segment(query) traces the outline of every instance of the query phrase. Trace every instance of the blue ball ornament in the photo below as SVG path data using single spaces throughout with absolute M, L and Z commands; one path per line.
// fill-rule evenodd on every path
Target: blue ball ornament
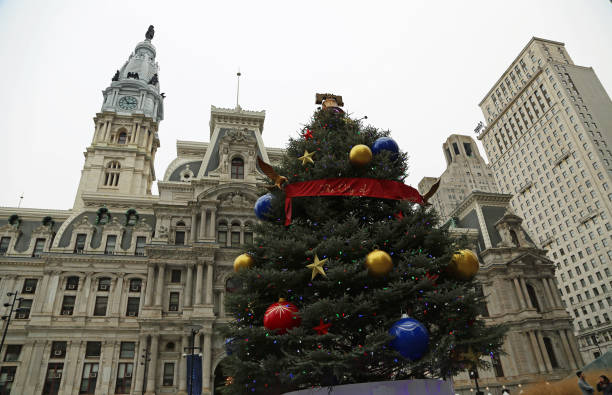
M 272 199 L 273 199 L 273 195 L 270 193 L 262 196 L 256 201 L 254 208 L 255 214 L 258 219 L 262 220 L 266 220 L 266 215 L 270 212 Z
M 383 151 L 383 150 L 391 152 L 393 154 L 392 157 L 393 159 L 397 158 L 397 154 L 399 153 L 399 148 L 396 142 L 392 138 L 388 137 L 379 137 L 374 143 L 371 148 L 374 155 L 376 155 Z
M 412 361 L 415 361 L 419 359 L 424 355 L 428 348 L 429 340 L 429 335 L 425 326 L 415 319 L 406 317 L 401 319 L 394 324 L 388 332 L 395 337 L 390 345 L 404 357 Z
M 227 338 L 225 341 L 225 345 L 226 353 L 229 357 L 234 351 L 235 346 L 234 344 L 235 338 Z

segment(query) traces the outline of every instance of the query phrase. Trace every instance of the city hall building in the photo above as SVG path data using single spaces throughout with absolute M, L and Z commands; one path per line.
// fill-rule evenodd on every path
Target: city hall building
M 156 178 L 153 159 L 160 144 L 158 129 L 164 114 L 164 97 L 160 92 L 155 48 L 150 37 L 140 42 L 104 91 L 101 111 L 95 115 L 92 142 L 85 152 L 85 161 L 73 209 L 64 210 L 0 208 L 0 293 L 5 301 L 11 301 L 5 294 L 18 291 L 18 298 L 0 358 L 0 394 L 186 394 L 188 373 L 184 349 L 191 346 L 191 325 L 201 326 L 194 340 L 202 355 L 202 394 L 211 394 L 215 384 L 225 380 L 214 371 L 225 354 L 224 339 L 216 335 L 218 327 L 229 321 L 223 308 L 227 280 L 241 245 L 253 239 L 254 204 L 259 195 L 256 156 L 271 164 L 278 161 L 283 151 L 264 147 L 262 136 L 265 112 L 212 107 L 210 117 L 210 143 L 177 141 L 177 156 L 158 182 L 159 196 L 152 195 L 151 188 Z M 11 307 L 0 307 L 5 316 Z

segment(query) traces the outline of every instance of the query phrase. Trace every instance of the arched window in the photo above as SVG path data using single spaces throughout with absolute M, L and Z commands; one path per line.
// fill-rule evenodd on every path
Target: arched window
M 112 161 L 108 163 L 105 174 L 104 185 L 107 186 L 118 186 L 121 164 L 117 161 Z
M 240 158 L 237 157 L 231 160 L 231 178 L 234 179 L 243 179 L 244 177 L 244 161 Z
M 117 143 L 120 144 L 126 144 L 127 142 L 127 133 L 125 132 L 120 132 L 117 138 Z
M 514 230 L 511 230 L 509 231 L 512 241 L 517 247 L 521 245 L 520 244 L 516 233 Z
M 223 220 L 222 220 L 218 222 L 217 233 L 217 242 L 222 246 L 226 246 L 227 244 L 227 236 L 228 230 L 227 221 Z
M 559 368 L 559 365 L 555 355 L 554 350 L 551 339 L 548 337 L 544 337 L 543 339 L 545 347 L 553 368 Z
M 526 284 L 528 295 L 532 305 L 536 308 L 537 312 L 541 312 L 537 297 L 536 298 L 536 293 L 532 285 L 528 284 Z
M 176 225 L 175 240 L 175 245 L 184 245 L 185 243 L 185 223 L 182 221 L 178 221 Z
M 244 236 L 244 243 L 247 244 L 252 244 L 253 242 L 253 226 L 251 222 L 247 222 L 245 223 Z
M 231 239 L 230 241 L 232 246 L 237 246 L 241 244 L 241 231 L 240 222 L 238 221 L 232 221 L 231 226 L 230 232 L 231 234 Z

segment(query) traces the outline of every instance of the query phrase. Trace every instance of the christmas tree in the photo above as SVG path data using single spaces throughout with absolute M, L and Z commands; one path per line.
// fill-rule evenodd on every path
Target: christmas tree
M 407 154 L 399 151 L 389 134 L 351 118 L 341 109 L 342 97 L 331 95 L 316 95 L 321 105 L 297 138 L 290 140 L 281 164 L 273 169 L 261 161 L 260 166 L 276 184 L 256 204 L 256 212 L 262 220 L 255 228 L 255 240 L 235 262 L 236 272 L 231 281 L 234 285 L 226 300 L 226 309 L 235 319 L 226 328 L 228 357 L 221 363 L 224 373 L 231 377 L 219 390 L 225 394 L 275 394 L 319 386 L 417 378 L 446 378 L 475 364 L 485 365 L 488 359 L 480 357 L 500 352 L 504 328 L 485 325 L 479 317 L 483 301 L 476 289 L 469 255 L 452 255 L 462 248 L 464 241 L 453 239 L 445 229 L 437 226 L 438 217 L 418 192 L 402 183 L 407 175 Z M 405 313 L 411 318 L 400 320 Z

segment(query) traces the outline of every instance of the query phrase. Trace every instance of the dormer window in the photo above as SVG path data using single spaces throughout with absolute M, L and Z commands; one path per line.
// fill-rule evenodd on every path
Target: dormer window
M 34 250 L 32 256 L 35 257 L 40 257 L 43 251 L 45 244 L 46 239 L 42 238 L 37 238 L 35 242 Z
M 135 253 L 136 256 L 143 256 L 145 255 L 145 251 L 146 237 L 142 236 L 138 236 L 136 240 L 136 244 Z
M 87 234 L 81 233 L 76 235 L 76 239 L 74 252 L 77 253 L 83 253 L 85 248 Z
M 244 161 L 240 158 L 233 158 L 231 162 L 231 178 L 234 179 L 244 179 Z
M 107 238 L 105 249 L 105 254 L 110 255 L 114 254 L 116 245 L 117 237 L 116 235 L 108 235 Z
M 7 253 L 10 242 L 11 237 L 2 237 L 0 240 L 0 255 L 4 255 Z

